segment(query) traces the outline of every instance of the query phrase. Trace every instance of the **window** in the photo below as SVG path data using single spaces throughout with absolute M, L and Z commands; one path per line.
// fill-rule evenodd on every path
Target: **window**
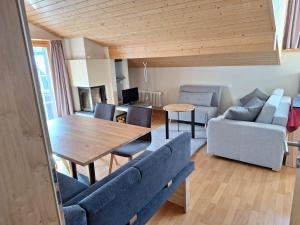
M 47 120 L 50 120 L 56 117 L 57 117 L 56 105 L 55 101 L 51 71 L 50 71 L 48 54 L 49 50 L 49 46 L 48 42 L 35 42 L 34 40 L 33 45 L 34 58 L 35 60 L 36 66 L 39 79 L 41 94 L 43 99 L 43 103 L 46 114 Z

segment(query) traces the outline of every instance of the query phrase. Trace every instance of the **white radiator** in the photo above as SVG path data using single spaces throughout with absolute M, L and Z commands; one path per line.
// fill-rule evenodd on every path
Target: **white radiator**
M 154 107 L 162 107 L 162 97 L 163 93 L 159 91 L 151 91 L 139 90 L 139 101 L 142 102 L 148 102 Z

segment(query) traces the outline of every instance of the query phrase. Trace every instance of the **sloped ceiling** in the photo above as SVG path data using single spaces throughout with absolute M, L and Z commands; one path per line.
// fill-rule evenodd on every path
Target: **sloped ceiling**
M 272 0 L 63 0 L 25 0 L 29 22 L 64 37 L 85 37 L 95 41 L 104 46 L 109 46 L 110 58 L 130 58 L 130 65 L 143 66 L 140 62 L 144 60 L 152 62 L 153 66 L 171 65 L 175 66 L 206 65 L 240 65 L 263 64 L 279 64 L 279 53 L 275 46 L 275 39 L 276 29 L 272 4 Z

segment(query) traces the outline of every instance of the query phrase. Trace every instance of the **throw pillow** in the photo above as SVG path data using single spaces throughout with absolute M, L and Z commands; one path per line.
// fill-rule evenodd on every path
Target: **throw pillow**
M 265 103 L 266 102 L 257 97 L 255 97 L 250 100 L 244 105 L 242 106 L 244 107 L 249 108 L 253 107 L 251 108 L 256 107 L 263 107 Z
M 255 97 L 256 97 L 264 101 L 266 101 L 267 100 L 269 96 L 262 92 L 257 88 L 256 89 L 247 95 L 240 99 L 241 104 L 244 105 L 249 101 Z
M 228 109 L 225 113 L 225 117 L 226 119 L 244 121 L 253 121 L 256 119 L 260 112 L 265 102 L 256 97 L 253 97 L 244 107 L 240 106 L 234 106 Z
M 199 106 L 211 106 L 212 99 L 213 95 L 214 94 L 209 92 L 205 93 L 197 93 L 185 92 L 181 92 L 180 94 L 179 103 L 187 103 Z

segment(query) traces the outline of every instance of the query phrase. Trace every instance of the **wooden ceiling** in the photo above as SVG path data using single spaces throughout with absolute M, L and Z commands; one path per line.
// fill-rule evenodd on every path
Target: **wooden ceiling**
M 166 64 L 176 65 L 175 61 L 190 60 L 194 58 L 192 65 L 199 61 L 206 62 L 210 65 L 214 64 L 214 56 L 218 63 L 224 59 L 223 65 L 240 63 L 253 65 L 259 59 L 259 64 L 279 64 L 278 50 L 274 49 L 276 27 L 273 13 L 272 0 L 25 0 L 28 18 L 31 23 L 64 37 L 85 37 L 95 41 L 104 46 L 109 46 L 110 58 L 126 58 L 130 59 L 163 57 L 163 61 L 152 59 L 151 63 L 162 66 L 162 61 Z M 131 60 L 131 65 L 137 65 L 140 60 Z

